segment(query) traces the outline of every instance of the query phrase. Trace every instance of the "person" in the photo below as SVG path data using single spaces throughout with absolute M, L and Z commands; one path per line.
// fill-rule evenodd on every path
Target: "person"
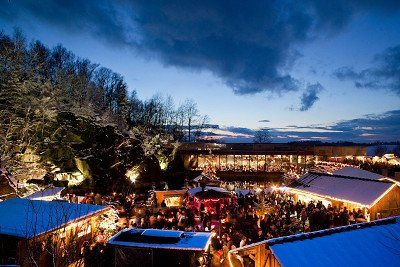
M 96 238 L 96 242 L 101 244 L 105 244 L 107 243 L 107 239 L 105 235 L 103 230 L 101 230 L 97 236 Z
M 101 195 L 98 193 L 97 193 L 94 198 L 94 204 L 99 205 L 103 204 L 102 203 Z
M 243 246 L 247 245 L 247 239 L 245 236 L 241 239 L 239 247 L 243 247 Z
M 254 242 L 258 242 L 264 240 L 263 232 L 262 229 L 259 228 L 257 232 L 257 234 L 254 240 Z
M 162 208 L 166 208 L 167 206 L 165 200 L 166 199 L 162 200 L 161 205 Z

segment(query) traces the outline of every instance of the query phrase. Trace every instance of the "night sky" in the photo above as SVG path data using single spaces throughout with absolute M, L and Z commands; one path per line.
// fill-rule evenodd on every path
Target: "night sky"
M 102 1 L 43 0 L 37 1 L 11 0 L 1 2 L 0 15 L 0 29 L 11 35 L 15 27 L 20 28 L 29 40 L 38 39 L 50 47 L 60 43 L 78 55 L 109 68 L 123 75 L 131 89 L 135 89 L 141 98 L 146 99 L 157 93 L 172 95 L 178 104 L 188 98 L 194 99 L 202 113 L 210 116 L 210 123 L 221 126 L 219 131 L 209 131 L 228 139 L 246 141 L 254 130 L 263 127 L 271 128 L 275 141 L 308 140 L 336 141 L 343 140 L 363 142 L 400 140 L 400 1 L 311 1 L 272 1 L 268 0 L 246 1 L 185 0 L 181 1 Z

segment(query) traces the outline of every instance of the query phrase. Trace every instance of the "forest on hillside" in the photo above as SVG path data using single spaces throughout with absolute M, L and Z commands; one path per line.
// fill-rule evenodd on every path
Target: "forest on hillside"
M 207 116 L 200 115 L 195 102 L 189 99 L 177 107 L 171 96 L 156 95 L 146 100 L 139 99 L 135 91 L 129 88 L 121 75 L 83 58 L 78 57 L 61 45 L 49 48 L 39 41 L 28 42 L 21 32 L 17 30 L 12 37 L 0 32 L 0 153 L 1 165 L 18 174 L 32 168 L 32 158 L 35 162 L 34 168 L 45 168 L 51 165 L 65 172 L 79 170 L 85 175 L 93 188 L 101 190 L 111 186 L 123 186 L 126 172 L 135 166 L 141 173 L 142 178 L 151 177 L 155 179 L 160 176 L 161 167 L 165 166 L 173 157 L 174 149 L 180 141 L 193 141 L 201 132 L 201 126 L 207 122 Z M 30 156 L 26 161 L 28 152 Z

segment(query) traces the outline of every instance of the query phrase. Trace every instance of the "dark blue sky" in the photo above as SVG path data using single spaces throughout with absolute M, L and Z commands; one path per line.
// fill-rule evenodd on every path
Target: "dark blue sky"
M 270 127 L 282 141 L 302 139 L 323 140 L 400 140 L 400 1 L 269 1 L 265 0 L 251 1 L 166 1 L 116 1 L 106 0 L 90 1 L 12 0 L 3 2 L 0 11 L 0 27 L 7 33 L 12 33 L 13 27 L 19 27 L 31 39 L 38 39 L 50 46 L 60 43 L 78 55 L 89 59 L 124 75 L 131 89 L 135 89 L 142 98 L 147 98 L 156 93 L 171 94 L 178 103 L 187 98 L 193 98 L 197 102 L 202 113 L 208 114 L 212 123 L 227 126 L 227 132 L 241 132 L 262 127 Z

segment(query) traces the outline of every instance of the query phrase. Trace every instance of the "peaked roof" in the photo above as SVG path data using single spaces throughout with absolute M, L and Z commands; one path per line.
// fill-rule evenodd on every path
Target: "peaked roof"
M 272 239 L 265 241 L 274 255 L 283 267 L 302 266 L 323 267 L 350 266 L 400 266 L 400 256 L 399 252 L 400 242 L 400 217 L 393 217 L 366 223 L 358 224 L 291 236 Z
M 373 180 L 377 180 L 385 178 L 385 176 L 375 173 L 364 170 L 357 168 L 349 166 L 344 167 L 344 168 L 334 171 L 333 174 L 338 175 L 354 177 L 361 178 L 369 179 Z
M 20 237 L 29 239 L 33 237 L 53 230 L 61 227 L 70 222 L 90 215 L 102 210 L 107 209 L 107 207 L 97 205 L 79 204 L 56 201 L 46 201 L 15 198 L 1 202 L 0 203 L 0 234 Z
M 118 233 L 110 239 L 108 243 L 112 245 L 134 247 L 142 247 L 160 249 L 168 249 L 191 250 L 206 250 L 213 234 L 205 232 L 189 232 L 170 230 L 148 229 L 127 229 Z
M 221 187 L 209 186 L 205 186 L 204 189 L 205 191 L 209 190 L 213 190 L 216 191 L 229 193 L 229 191 Z M 203 191 L 203 188 L 201 187 L 194 187 L 196 188 L 192 188 L 188 190 L 188 192 L 190 195 L 194 195 L 199 192 Z
M 298 180 L 289 185 L 292 191 L 300 190 L 300 191 L 336 200 L 351 202 L 369 207 L 373 205 L 380 197 L 397 185 L 389 181 L 383 181 L 360 178 L 350 177 L 346 176 L 317 173 L 310 172 L 306 174 Z
M 66 188 L 64 187 L 55 187 L 51 188 L 47 188 L 33 193 L 25 197 L 26 199 L 30 199 L 32 200 L 44 198 L 49 197 L 56 197 Z
M 228 192 L 224 192 L 212 189 L 208 190 L 206 190 L 195 193 L 195 197 L 199 198 L 200 199 L 214 199 L 227 198 L 231 196 L 232 195 Z

